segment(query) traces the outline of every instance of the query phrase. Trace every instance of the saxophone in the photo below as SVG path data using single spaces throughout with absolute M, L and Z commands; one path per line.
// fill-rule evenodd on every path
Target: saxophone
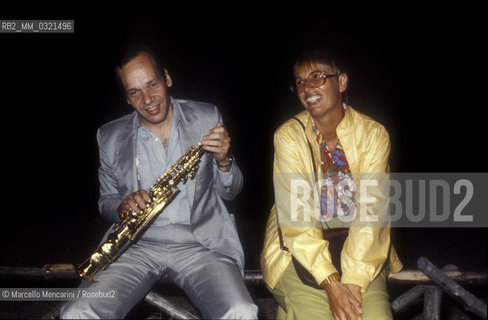
M 187 178 L 194 179 L 198 165 L 204 153 L 203 146 L 200 142 L 197 147 L 191 146 L 188 151 L 150 187 L 149 194 L 151 201 L 147 204 L 145 209 L 138 215 L 130 215 L 125 219 L 114 226 L 114 230 L 100 246 L 95 251 L 92 255 L 81 264 L 76 267 L 78 275 L 91 283 L 95 274 L 101 269 L 104 270 L 122 254 L 128 246 L 138 238 L 148 227 L 178 193 L 180 189 L 176 187 L 179 182 L 186 182 Z

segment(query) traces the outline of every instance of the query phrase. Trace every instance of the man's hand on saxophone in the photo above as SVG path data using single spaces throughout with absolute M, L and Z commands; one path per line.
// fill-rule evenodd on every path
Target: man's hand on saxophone
M 223 124 L 219 121 L 215 127 L 210 130 L 209 134 L 204 136 L 202 140 L 203 149 L 207 151 L 212 152 L 217 163 L 218 169 L 221 171 L 226 172 L 230 171 L 233 159 L 229 154 L 230 144 L 231 140 L 229 135 Z
M 150 203 L 150 196 L 146 190 L 138 190 L 138 191 L 131 193 L 125 197 L 119 206 L 118 210 L 119 218 L 122 220 L 126 219 L 131 214 L 135 215 L 140 213 L 146 208 L 146 204 Z

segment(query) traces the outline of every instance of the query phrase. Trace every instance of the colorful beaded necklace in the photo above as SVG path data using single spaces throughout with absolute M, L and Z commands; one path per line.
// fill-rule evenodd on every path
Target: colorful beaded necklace
M 355 184 L 352 178 L 348 162 L 340 140 L 337 143 L 333 153 L 330 152 L 326 141 L 314 125 L 313 129 L 316 135 L 316 140 L 320 147 L 323 175 L 323 184 L 321 188 L 321 212 L 323 217 L 330 218 L 337 216 L 348 216 L 354 208 L 354 196 L 356 192 Z M 344 113 L 346 112 L 345 104 L 343 105 Z

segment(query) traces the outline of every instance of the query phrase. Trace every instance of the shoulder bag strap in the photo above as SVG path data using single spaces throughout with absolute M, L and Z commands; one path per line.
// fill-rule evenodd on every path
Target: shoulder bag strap
M 302 128 L 304 132 L 306 141 L 307 141 L 312 161 L 313 170 L 315 176 L 317 173 L 315 162 L 315 158 L 314 158 L 312 146 L 306 134 L 306 130 L 304 124 L 298 118 L 294 117 L 292 119 L 296 120 L 300 125 Z M 276 217 L 278 233 L 280 245 L 280 248 L 285 251 L 289 252 L 289 250 L 284 244 L 284 242 L 282 233 L 281 228 L 279 223 L 278 212 L 277 207 L 276 210 Z

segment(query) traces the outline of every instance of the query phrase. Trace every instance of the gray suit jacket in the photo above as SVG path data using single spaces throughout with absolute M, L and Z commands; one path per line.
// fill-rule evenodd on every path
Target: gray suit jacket
M 222 200 L 231 200 L 242 190 L 243 180 L 242 173 L 234 161 L 231 170 L 233 178 L 232 186 L 224 187 L 217 175 L 217 166 L 212 154 L 207 153 L 202 157 L 195 179 L 186 181 L 191 208 L 191 230 L 198 241 L 204 246 L 235 259 L 243 273 L 244 256 L 241 244 L 237 233 L 234 216 L 229 214 Z M 110 122 L 99 128 L 97 134 L 100 156 L 100 166 L 99 171 L 100 189 L 99 208 L 102 216 L 111 222 L 115 223 L 119 221 L 117 208 L 125 196 L 139 189 L 136 166 L 136 135 L 138 115 L 134 112 Z M 183 110 L 182 119 L 179 131 L 183 153 L 192 145 L 196 145 L 217 123 L 222 118 L 216 106 L 206 103 L 183 100 L 177 100 Z

